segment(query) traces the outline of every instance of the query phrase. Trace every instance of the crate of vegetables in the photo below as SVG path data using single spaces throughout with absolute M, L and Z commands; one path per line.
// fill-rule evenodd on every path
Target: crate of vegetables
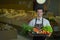
M 45 35 L 47 35 L 52 32 L 54 31 L 52 30 L 51 26 L 47 26 L 49 25 L 42 27 L 42 29 L 38 29 L 34 27 L 27 25 L 29 24 L 24 23 L 20 26 L 22 27 L 22 32 L 21 32 L 24 36 L 26 33 L 26 36 L 28 32 L 31 32 L 32 35 L 37 34 L 42 35 L 40 34 Z

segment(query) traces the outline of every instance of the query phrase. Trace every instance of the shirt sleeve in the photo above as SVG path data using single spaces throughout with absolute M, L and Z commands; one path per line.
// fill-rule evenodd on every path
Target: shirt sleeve
M 35 27 L 34 26 L 34 20 L 32 20 L 29 22 L 29 26 Z

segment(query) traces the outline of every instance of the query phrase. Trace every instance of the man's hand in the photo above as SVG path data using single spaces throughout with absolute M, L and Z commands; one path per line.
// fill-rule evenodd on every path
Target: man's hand
M 49 32 L 48 37 L 50 37 L 52 33 L 50 33 Z

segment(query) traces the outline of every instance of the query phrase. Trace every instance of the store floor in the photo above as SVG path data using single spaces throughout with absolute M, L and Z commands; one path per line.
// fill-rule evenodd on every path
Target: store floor
M 19 35 L 17 35 L 17 39 L 10 39 L 13 40 L 29 40 L 29 39 Z M 53 38 L 55 37 L 47 39 L 48 40 L 60 40 L 60 38 Z
M 29 40 L 29 39 L 19 35 L 17 35 L 17 39 L 10 39 L 13 40 Z

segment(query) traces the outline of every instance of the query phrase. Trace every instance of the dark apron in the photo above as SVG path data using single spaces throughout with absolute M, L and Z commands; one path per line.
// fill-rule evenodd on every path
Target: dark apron
M 35 23 L 35 27 L 38 27 L 36 28 L 41 29 L 43 26 L 43 17 L 42 19 L 42 23 L 40 24 L 36 24 L 37 20 L 37 19 L 36 17 Z
M 33 39 L 34 40 L 45 40 L 46 37 L 44 36 L 39 36 L 38 34 L 34 34 Z M 40 24 L 36 24 L 37 20 L 37 19 L 36 17 L 35 26 L 36 27 L 40 29 L 43 27 L 43 17 L 42 19 L 42 23 Z M 38 36 L 35 36 L 36 35 Z

